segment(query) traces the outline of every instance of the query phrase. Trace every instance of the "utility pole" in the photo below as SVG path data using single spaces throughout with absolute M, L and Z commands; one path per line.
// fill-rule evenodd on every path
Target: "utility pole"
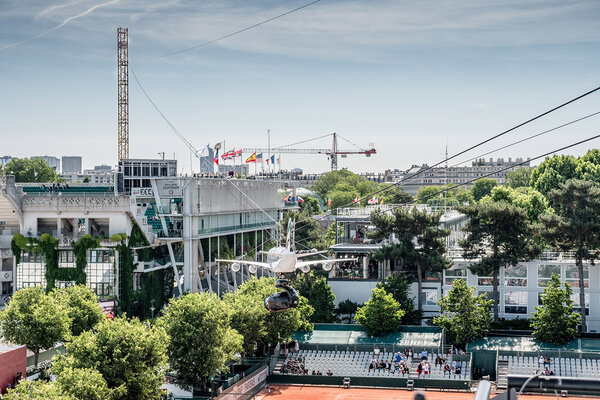
M 129 158 L 129 99 L 128 76 L 128 28 L 117 28 L 117 59 L 118 87 L 118 161 Z

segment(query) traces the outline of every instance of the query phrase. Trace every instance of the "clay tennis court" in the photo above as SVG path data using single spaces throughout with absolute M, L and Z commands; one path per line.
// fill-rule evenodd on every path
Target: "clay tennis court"
M 295 385 L 291 386 L 283 385 L 271 385 L 271 394 L 264 390 L 257 395 L 256 399 L 273 400 L 279 399 L 292 400 L 389 400 L 412 400 L 415 392 L 410 392 L 403 389 L 390 389 L 356 388 L 344 389 L 340 387 L 328 387 Z M 427 400 L 469 400 L 474 399 L 474 393 L 439 391 L 425 391 L 424 393 Z M 552 395 L 522 395 L 522 399 L 527 400 L 548 400 L 556 397 L 553 393 Z M 593 399 L 589 397 L 577 397 L 577 399 Z

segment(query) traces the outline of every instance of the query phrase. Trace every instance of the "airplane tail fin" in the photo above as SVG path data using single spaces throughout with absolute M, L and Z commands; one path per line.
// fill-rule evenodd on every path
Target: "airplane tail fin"
M 289 219 L 288 222 L 288 229 L 286 239 L 286 249 L 290 251 L 294 251 L 294 245 L 295 237 L 294 239 L 295 229 L 295 220 L 293 219 Z

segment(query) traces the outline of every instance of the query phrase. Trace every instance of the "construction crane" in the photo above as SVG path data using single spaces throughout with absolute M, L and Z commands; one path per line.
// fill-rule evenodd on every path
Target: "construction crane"
M 349 155 L 362 154 L 368 157 L 376 153 L 376 149 L 372 146 L 368 149 L 364 149 L 357 145 L 349 141 L 336 133 L 332 133 L 327 135 L 301 142 L 302 143 L 323 138 L 329 136 L 333 136 L 332 147 L 330 148 L 319 148 L 305 149 L 289 148 L 294 145 L 294 144 L 267 149 L 263 148 L 243 148 L 242 152 L 262 152 L 282 154 L 325 154 L 331 159 L 331 170 L 333 171 L 338 169 L 338 156 L 345 158 Z M 338 146 L 338 137 L 358 148 L 358 150 L 340 150 Z
M 129 97 L 128 74 L 128 28 L 117 28 L 117 65 L 118 87 L 118 161 L 129 158 Z

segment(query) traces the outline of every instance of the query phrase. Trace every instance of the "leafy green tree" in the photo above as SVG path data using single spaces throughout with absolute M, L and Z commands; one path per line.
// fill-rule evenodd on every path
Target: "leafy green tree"
M 71 382 L 80 382 L 86 374 L 90 381 L 102 391 L 104 387 L 97 374 L 88 370 L 95 370 L 100 373 L 115 400 L 160 399 L 160 386 L 163 382 L 167 359 L 166 352 L 169 338 L 163 329 L 150 326 L 135 319 L 116 318 L 112 320 L 104 320 L 92 331 L 84 332 L 72 341 L 66 343 L 66 355 L 53 358 L 53 370 L 60 377 L 65 370 L 64 384 Z M 82 394 L 91 388 L 81 388 Z
M 72 396 L 79 400 L 110 400 L 123 398 L 125 394 L 125 386 L 124 384 L 115 389 L 109 389 L 106 381 L 98 370 L 91 368 L 76 368 L 67 367 L 63 368 L 55 368 L 53 371 L 57 377 L 56 385 L 59 387 L 62 393 Z
M 49 296 L 40 288 L 31 287 L 19 290 L 15 293 L 5 311 L 0 312 L 0 331 L 2 336 L 6 341 L 17 344 L 24 345 L 35 354 L 34 363 L 37 367 L 40 350 L 52 348 L 59 342 L 69 335 L 69 329 L 71 322 L 66 309 L 59 304 L 56 300 Z
M 263 343 L 259 343 L 264 346 L 270 343 L 274 345 L 282 341 L 289 340 L 294 332 L 302 327 L 308 327 L 312 330 L 312 326 L 309 322 L 311 307 L 299 307 L 282 312 L 268 312 L 264 323 L 267 333 Z M 275 278 L 266 278 L 252 279 L 239 286 L 237 294 L 253 294 L 263 301 L 269 296 L 280 291 L 275 285 Z M 300 305 L 303 305 L 303 296 L 300 296 Z
M 312 189 L 324 199 L 332 198 L 332 209 L 345 204 L 351 203 L 355 195 L 361 197 L 365 196 L 376 191 L 379 187 L 377 183 L 370 181 L 364 177 L 353 173 L 345 169 L 332 171 L 325 174 L 313 184 Z M 353 196 L 346 202 L 337 204 L 337 195 L 334 195 L 334 192 L 341 192 L 352 193 Z
M 414 198 L 413 196 L 407 193 L 398 185 L 394 185 L 387 183 L 381 183 L 379 186 L 380 189 L 386 190 L 377 196 L 384 197 L 384 203 L 389 204 L 408 204 L 413 202 Z
M 338 321 L 335 312 L 335 296 L 333 293 L 331 288 L 324 277 L 317 277 L 313 283 L 311 288 L 306 298 L 314 310 L 310 321 L 317 323 L 330 323 Z
M 472 185 L 471 190 L 474 200 L 477 201 L 490 194 L 493 188 L 497 186 L 496 180 L 489 178 L 483 178 L 474 182 L 473 187 Z
M 30 159 L 26 158 L 20 159 L 14 158 L 5 165 L 4 172 L 8 175 L 14 175 L 16 182 L 28 183 L 31 182 L 54 182 L 57 176 L 53 169 L 43 160 L 40 158 L 35 157 Z
M 443 206 L 454 207 L 462 205 L 470 204 L 474 202 L 473 196 L 471 191 L 466 189 L 463 187 L 457 187 L 454 185 L 447 185 L 439 186 L 433 185 L 435 186 L 427 186 L 420 188 L 415 198 L 415 202 L 421 204 L 426 204 L 430 206 Z
M 429 213 L 425 210 L 419 211 L 414 207 L 410 210 L 401 207 L 394 209 L 391 216 L 384 213 L 372 213 L 370 219 L 376 229 L 369 236 L 376 239 L 388 238 L 392 233 L 396 236 L 397 243 L 382 247 L 375 255 L 375 259 L 399 259 L 404 267 L 413 269 L 416 273 L 417 283 L 417 292 L 421 294 L 424 268 L 430 272 L 439 272 L 451 267 L 451 261 L 445 257 L 445 239 L 449 234 L 449 230 L 440 228 L 441 213 Z M 422 300 L 419 296 L 417 303 L 419 312 L 422 310 Z
M 353 202 L 356 197 L 361 198 L 360 193 L 354 189 L 349 190 L 339 189 L 335 189 L 328 193 L 328 198 L 331 199 L 331 208 L 334 209 L 342 207 L 348 207 L 353 205 Z
M 303 201 L 299 203 L 300 212 L 301 211 L 302 211 L 312 216 L 321 213 L 321 207 L 318 200 L 317 199 L 313 197 L 305 196 L 306 197 L 302 197 Z
M 553 274 L 548 285 L 544 290 L 542 297 L 542 306 L 535 306 L 536 311 L 533 313 L 531 326 L 535 329 L 533 333 L 537 340 L 550 343 L 557 345 L 561 345 L 565 344 L 574 338 L 576 333 L 576 329 L 581 320 L 581 315 L 573 310 L 573 302 L 571 298 L 572 289 L 566 282 L 561 289 L 561 283 L 559 278 Z
M 230 307 L 231 319 L 231 327 L 237 331 L 243 338 L 243 353 L 247 356 L 251 356 L 255 354 L 259 343 L 266 343 L 267 333 L 267 327 L 265 322 L 269 313 L 264 306 L 264 299 L 256 293 L 252 293 L 246 292 L 242 293 L 238 291 L 234 293 L 226 293 L 223 297 L 224 302 Z
M 371 298 L 367 301 L 363 307 L 358 308 L 355 320 L 364 327 L 369 335 L 374 336 L 379 335 L 383 333 L 396 331 L 400 326 L 405 312 L 391 294 L 387 293 L 384 288 L 373 288 Z
M 533 170 L 533 168 L 529 167 L 522 167 L 524 168 L 519 168 L 513 171 L 508 172 L 506 175 L 505 186 L 515 189 L 521 187 L 529 187 L 530 178 Z
M 487 299 L 484 294 L 479 295 L 475 295 L 475 287 L 469 287 L 464 279 L 456 279 L 447 295 L 443 296 L 438 302 L 440 309 L 440 317 L 434 317 L 433 323 L 443 328 L 453 336 L 456 343 L 462 345 L 483 336 L 490 330 L 491 324 L 491 317 L 490 308 L 492 301 Z
M 163 325 L 170 338 L 168 350 L 170 366 L 176 371 L 183 388 L 205 387 L 211 376 L 228 370 L 227 364 L 234 360 L 237 353 L 241 353 L 243 341 L 242 336 L 230 326 L 231 318 L 228 307 L 217 296 L 212 296 L 207 293 L 200 294 L 196 293 L 186 295 L 178 299 L 171 300 L 163 316 Z
M 494 320 L 498 321 L 498 288 L 499 282 L 498 277 L 500 268 L 518 264 L 520 260 L 533 257 L 540 252 L 539 243 L 535 237 L 535 231 L 527 216 L 527 212 L 524 208 L 518 207 L 505 201 L 491 202 L 482 202 L 459 209 L 469 218 L 464 228 L 467 233 L 466 238 L 459 243 L 463 250 L 463 256 L 467 259 L 479 259 L 469 267 L 472 272 L 480 276 L 492 276 L 493 280 Z
M 515 189 L 504 186 L 497 186 L 492 189 L 491 194 L 479 200 L 482 202 L 498 202 L 503 201 L 517 206 L 526 210 L 528 218 L 531 222 L 538 222 L 541 215 L 552 211 L 549 205 L 547 198 L 538 191 L 532 188 L 526 187 L 522 187 Z
M 383 288 L 386 292 L 391 294 L 405 312 L 402 321 L 402 325 L 420 325 L 422 318 L 422 311 L 416 310 L 414 300 L 410 295 L 410 286 L 411 282 L 404 276 L 398 274 L 394 274 L 387 277 L 385 281 L 377 283 L 377 288 Z
M 561 183 L 565 183 L 567 180 L 577 178 L 577 168 L 578 162 L 575 157 L 568 155 L 553 155 L 552 157 L 548 157 L 537 167 L 532 171 L 530 179 L 530 185 L 544 195 L 546 195 L 552 190 L 558 188 Z
M 63 392 L 57 384 L 51 382 L 47 382 L 40 380 L 34 381 L 24 380 L 26 379 L 20 381 L 14 389 L 10 389 L 2 398 L 4 400 L 25 400 L 23 399 L 32 400 L 79 400 L 74 397 Z
M 336 308 L 336 312 L 341 319 L 344 320 L 343 315 L 347 316 L 346 317 L 346 323 L 350 324 L 352 321 L 356 313 L 359 306 L 358 303 L 352 301 L 347 299 L 338 304 L 338 307 Z
M 315 310 L 309 302 L 307 298 L 303 296 L 300 296 L 298 305 L 297 309 L 299 317 L 299 326 L 297 330 L 307 332 L 314 330 L 314 324 L 310 322 L 312 316 Z
M 104 315 L 101 308 L 98 303 L 97 297 L 90 287 L 82 285 L 78 285 L 65 288 L 56 288 L 51 292 L 51 296 L 67 310 L 68 315 L 71 320 L 71 324 L 70 328 L 72 336 L 78 336 L 83 332 L 91 329 L 104 319 Z
M 592 264 L 598 257 L 598 250 L 600 246 L 600 189 L 594 182 L 578 180 L 569 180 L 557 189 L 550 191 L 547 196 L 555 207 L 555 213 L 542 216 L 545 228 L 543 232 L 545 237 L 556 246 L 563 250 L 575 250 L 575 259 L 579 277 L 578 285 L 580 289 L 580 303 L 582 307 L 582 319 L 581 323 L 583 332 L 587 332 L 587 325 L 586 316 L 584 312 L 585 306 L 584 270 L 582 261 L 589 260 Z

